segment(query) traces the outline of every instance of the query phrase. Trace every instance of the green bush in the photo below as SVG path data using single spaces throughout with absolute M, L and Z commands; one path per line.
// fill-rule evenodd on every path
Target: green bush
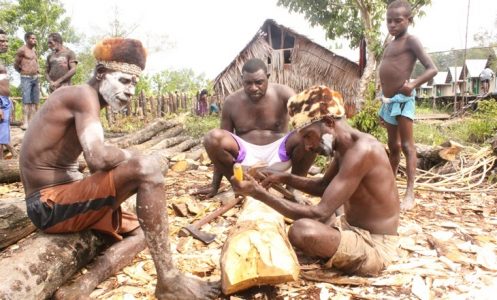
M 382 142 L 386 142 L 387 136 L 386 129 L 381 125 L 378 113 L 381 105 L 381 101 L 376 101 L 372 95 L 370 89 L 367 97 L 361 111 L 349 120 L 350 125 L 355 128 L 363 132 L 369 133 L 375 137 Z
M 214 128 L 219 128 L 220 124 L 220 116 L 216 115 L 212 115 L 201 117 L 194 115 L 190 115 L 186 118 L 185 125 L 184 123 L 187 134 L 195 138 L 202 138 L 205 133 Z

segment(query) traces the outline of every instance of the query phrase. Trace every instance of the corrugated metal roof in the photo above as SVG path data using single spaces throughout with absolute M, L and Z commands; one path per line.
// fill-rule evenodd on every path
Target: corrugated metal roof
M 448 72 L 438 72 L 436 76 L 433 78 L 433 82 L 432 85 L 442 85 L 447 84 L 447 82 Z
M 451 66 L 453 67 L 448 67 L 449 74 L 448 74 L 446 82 L 449 83 L 453 83 L 453 82 L 461 80 L 460 75 L 461 75 L 462 67 L 460 66 Z
M 466 77 L 469 78 L 479 77 L 479 75 L 481 72 L 485 67 L 487 63 L 487 59 L 468 59 L 467 61 L 466 59 L 466 64 L 467 72 Z

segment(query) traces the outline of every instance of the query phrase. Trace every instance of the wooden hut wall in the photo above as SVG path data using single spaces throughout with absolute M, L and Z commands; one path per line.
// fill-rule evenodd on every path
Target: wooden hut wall
M 218 81 L 214 88 L 216 89 L 216 93 L 220 95 L 224 98 L 238 89 L 242 86 L 241 71 L 245 62 L 251 58 L 256 57 L 260 58 L 264 60 L 271 55 L 271 48 L 264 38 L 261 36 L 256 37 L 248 47 L 241 52 L 224 72 L 218 76 Z
M 338 91 L 342 94 L 346 103 L 350 105 L 355 103 L 354 99 L 359 85 L 359 70 L 357 65 L 337 55 L 331 54 L 321 47 L 307 40 L 299 39 L 292 54 L 292 67 L 293 71 L 287 84 L 295 89 L 297 92 L 313 85 L 318 85 L 322 84 Z

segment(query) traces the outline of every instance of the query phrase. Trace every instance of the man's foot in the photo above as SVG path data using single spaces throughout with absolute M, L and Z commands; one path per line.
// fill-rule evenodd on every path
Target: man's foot
M 207 282 L 180 274 L 173 280 L 171 280 L 169 284 L 161 285 L 158 282 L 156 287 L 155 296 L 160 300 L 164 299 L 171 300 L 193 300 L 214 299 L 218 297 L 221 291 L 219 282 Z
M 406 211 L 410 210 L 415 207 L 416 203 L 415 204 L 415 199 L 413 194 L 407 194 L 406 192 L 406 196 L 404 198 L 403 202 L 402 202 L 400 207 L 402 211 Z
M 208 186 L 197 189 L 197 190 L 191 194 L 194 196 L 198 196 L 201 199 L 209 199 L 215 196 L 219 191 L 219 189 L 215 189 L 210 185 Z

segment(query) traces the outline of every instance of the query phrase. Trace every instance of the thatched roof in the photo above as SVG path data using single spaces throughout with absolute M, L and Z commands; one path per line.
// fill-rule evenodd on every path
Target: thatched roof
M 259 58 L 269 63 L 270 81 L 288 85 L 298 92 L 313 85 L 323 84 L 341 92 L 346 102 L 350 105 L 355 103 L 354 99 L 357 91 L 360 77 L 358 65 L 344 57 L 337 55 L 329 50 L 315 43 L 308 38 L 287 27 L 278 24 L 273 20 L 267 19 L 250 41 L 235 58 L 214 80 L 214 87 L 217 93 L 223 98 L 242 87 L 241 72 L 244 63 L 251 58 Z M 281 35 L 281 43 L 287 43 L 287 39 L 291 41 L 293 47 L 280 47 L 275 50 L 271 43 L 275 33 Z

